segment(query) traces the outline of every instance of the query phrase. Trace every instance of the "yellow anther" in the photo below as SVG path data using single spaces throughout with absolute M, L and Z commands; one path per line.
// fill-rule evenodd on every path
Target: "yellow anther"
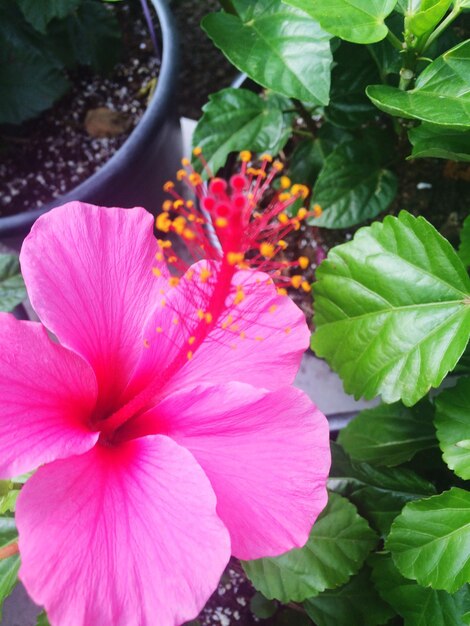
M 195 222 L 196 220 L 196 216 L 192 214 L 189 214 L 187 218 L 189 222 Z
M 178 235 L 182 235 L 182 234 L 186 227 L 186 219 L 182 216 L 178 216 L 173 220 L 172 225 L 174 230 Z
M 322 215 L 323 211 L 320 205 L 318 204 L 314 204 L 313 209 L 314 218 L 315 217 L 319 217 Z
M 172 245 L 171 241 L 159 239 L 157 241 L 160 247 L 164 249 L 170 248 Z
M 188 351 L 187 354 L 187 359 L 190 360 L 191 360 L 193 356 L 193 352 L 192 351 Z
M 172 322 L 174 325 L 178 325 L 179 324 L 179 320 L 176 316 L 175 318 L 173 318 Z
M 266 153 L 262 155 L 261 155 L 260 159 L 269 163 L 272 163 L 273 159 L 274 158 L 270 155 Z
M 269 313 L 273 313 L 277 310 L 277 306 L 275 305 L 271 305 L 269 308 Z
M 239 304 L 245 299 L 245 295 L 243 291 L 243 289 L 239 284 L 237 287 L 237 292 L 234 299 L 234 305 L 238 305 Z
M 244 261 L 244 254 L 240 252 L 228 252 L 227 255 L 227 260 L 230 265 L 235 265 Z
M 176 176 L 177 180 L 180 181 L 187 177 L 188 174 L 187 174 L 186 170 L 182 169 L 181 169 L 177 171 Z
M 189 228 L 185 228 L 182 234 L 183 238 L 189 241 L 189 240 L 193 240 L 196 238 L 196 234 Z
M 286 327 L 284 330 L 286 334 L 289 334 L 290 333 L 292 329 L 290 327 Z
M 157 267 L 153 267 L 152 270 L 153 274 L 157 277 L 161 277 L 162 275 L 162 274 L 161 270 Z
M 248 151 L 244 150 L 246 151 L 241 151 L 239 156 L 240 156 L 241 161 L 246 163 L 250 161 L 252 157 L 252 155 L 250 151 Z
M 173 202 L 173 208 L 176 210 L 183 206 L 184 206 L 184 204 L 183 200 L 179 199 Z
M 185 157 L 181 159 L 181 164 L 185 167 L 189 166 L 190 164 L 190 160 L 186 157 Z
M 298 195 L 302 197 L 304 199 L 308 196 L 310 191 L 308 187 L 305 185 L 300 184 L 297 184 L 293 185 L 291 190 L 293 195 Z
M 212 314 L 209 312 L 205 314 L 205 320 L 207 324 L 210 324 L 212 322 L 213 318 Z
M 173 181 L 168 181 L 164 183 L 163 189 L 166 193 L 174 188 L 174 184 Z
M 173 202 L 170 200 L 168 199 L 163 202 L 162 207 L 163 211 L 167 211 L 166 212 L 170 211 L 173 207 Z
M 156 328 L 156 332 L 158 333 L 162 333 L 163 332 L 163 328 L 159 326 L 159 327 Z
M 277 244 L 282 250 L 286 250 L 288 246 L 287 242 L 284 240 L 279 240 L 277 243 Z
M 171 265 L 171 263 L 176 263 L 178 259 L 177 258 L 177 257 L 173 255 L 169 257 L 168 256 L 168 261 Z
M 302 284 L 303 278 L 301 275 L 295 275 L 291 277 L 291 284 L 293 287 L 297 289 L 300 288 L 301 284 Z
M 281 192 L 283 193 L 279 194 L 279 200 L 282 202 L 284 202 L 288 200 L 292 197 L 291 193 L 287 192 Z
M 308 257 L 304 256 L 300 256 L 298 259 L 298 261 L 300 268 L 305 270 L 310 265 L 310 261 Z
M 144 339 L 143 343 L 145 348 L 149 349 L 148 348 L 150 347 L 149 341 L 146 339 Z
M 284 213 L 280 213 L 278 216 L 278 219 L 281 224 L 288 224 L 290 220 L 289 219 L 288 215 Z
M 168 282 L 171 287 L 175 287 L 179 284 L 179 280 L 181 280 L 177 277 L 170 277 Z
M 200 156 L 202 153 L 202 148 L 198 146 L 199 147 L 195 147 L 192 152 L 194 156 Z
M 197 316 L 200 320 L 204 319 L 205 315 L 204 311 L 201 309 L 200 308 L 197 312 Z
M 156 218 L 156 228 L 159 230 L 163 232 L 169 232 L 171 224 L 171 221 L 168 216 L 167 213 L 160 213 Z
M 291 180 L 290 178 L 286 176 L 282 176 L 280 179 L 280 185 L 282 189 L 289 189 L 291 186 Z
M 217 217 L 215 221 L 216 226 L 219 228 L 224 228 L 228 225 L 228 221 L 226 218 L 222 217 Z
M 291 222 L 291 223 L 294 227 L 294 230 L 298 231 L 301 227 L 301 224 L 299 220 L 297 218 L 293 218 Z
M 260 252 L 262 256 L 269 259 L 273 257 L 275 253 L 275 248 L 273 244 L 267 242 L 263 242 L 260 246 Z
M 208 279 L 209 279 L 211 275 L 211 271 L 209 269 L 205 268 L 204 268 L 200 271 L 200 275 L 199 275 L 201 282 L 206 283 Z
M 200 185 L 202 185 L 202 180 L 201 176 L 197 173 L 193 172 L 188 177 L 191 184 L 196 187 Z
M 189 345 L 191 345 L 195 342 L 196 338 L 194 336 L 190 336 L 192 337 L 189 337 L 188 341 Z
M 304 218 L 307 217 L 308 214 L 308 210 L 304 207 L 300 208 L 297 214 L 297 218 L 300 220 L 306 219 Z
M 287 290 L 284 288 L 277 288 L 277 294 L 281 296 L 287 296 Z
M 191 200 L 187 200 L 186 203 L 187 208 L 192 209 L 194 206 L 194 202 Z
M 310 293 L 311 289 L 311 285 L 309 282 L 305 281 L 304 280 L 301 284 L 302 289 L 307 293 Z
M 280 172 L 284 169 L 284 165 L 279 161 L 278 160 L 274 161 L 272 166 L 276 171 Z

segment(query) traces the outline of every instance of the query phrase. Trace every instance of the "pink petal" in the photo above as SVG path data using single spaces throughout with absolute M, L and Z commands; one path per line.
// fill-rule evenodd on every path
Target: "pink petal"
M 153 306 L 162 283 L 152 273 L 157 245 L 153 232 L 153 216 L 143 209 L 102 208 L 78 202 L 72 202 L 47 213 L 37 220 L 23 245 L 21 256 L 21 266 L 32 304 L 44 324 L 60 339 L 61 343 L 80 354 L 92 365 L 97 377 L 102 404 L 118 402 L 119 391 L 124 387 L 143 348 L 142 334 L 144 322 Z M 166 274 L 166 267 L 159 264 L 160 271 Z
M 158 374 L 161 389 L 171 377 L 167 391 L 204 382 L 222 383 L 234 380 L 272 389 L 291 383 L 296 375 L 303 353 L 308 346 L 310 334 L 302 312 L 287 296 L 279 296 L 267 274 L 251 271 L 239 271 L 234 274 L 230 294 L 224 296 L 225 305 L 220 316 L 214 320 L 212 325 L 199 317 L 202 311 L 211 311 L 208 301 L 214 285 L 200 281 L 200 271 L 208 267 L 213 269 L 214 265 L 201 262 L 192 266 L 189 273 L 191 278 L 184 277 L 177 288 L 171 289 L 160 301 L 154 314 L 150 316 L 145 331 L 148 349 L 144 351 L 136 372 L 132 392 L 136 392 L 135 386 L 144 386 Z M 202 344 L 191 348 L 190 337 L 199 337 L 202 333 L 206 333 Z M 234 301 L 239 285 L 243 287 L 245 298 L 235 306 Z
M 217 512 L 230 531 L 233 554 L 243 560 L 275 555 L 305 544 L 313 523 L 327 502 L 326 482 L 330 465 L 328 421 L 303 392 L 290 386 L 271 393 L 239 382 L 215 386 L 201 386 L 168 396 L 154 409 L 134 423 L 134 431 L 127 434 L 136 436 L 150 432 L 162 432 L 190 450 L 206 473 L 217 496 Z
M 12 477 L 33 469 L 44 463 L 68 456 L 85 452 L 95 444 L 99 434 L 91 432 L 87 424 L 95 405 L 97 393 L 95 376 L 90 366 L 77 355 L 52 342 L 41 325 L 37 323 L 17 321 L 13 316 L 1 313 L 0 319 L 0 474 L 2 478 Z
M 215 498 L 209 482 L 191 454 L 166 437 L 156 436 L 132 441 L 115 447 L 97 446 L 85 455 L 51 464 L 40 469 L 27 483 L 18 500 L 16 517 L 19 531 L 19 544 L 22 563 L 20 577 L 34 601 L 45 607 L 53 626 L 175 626 L 195 617 L 215 588 L 230 554 L 228 533 L 215 512 Z

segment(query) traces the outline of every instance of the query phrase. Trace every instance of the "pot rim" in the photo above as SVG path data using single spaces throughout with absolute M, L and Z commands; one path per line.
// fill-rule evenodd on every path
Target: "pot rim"
M 162 34 L 162 54 L 160 70 L 155 92 L 141 119 L 124 143 L 104 165 L 87 179 L 64 194 L 36 209 L 23 211 L 10 216 L 0 217 L 0 239 L 20 234 L 29 229 L 37 218 L 52 208 L 79 198 L 87 198 L 96 189 L 106 185 L 107 181 L 118 172 L 125 176 L 128 164 L 132 163 L 137 153 L 144 149 L 146 144 L 150 143 L 155 134 L 164 123 L 167 118 L 173 94 L 173 86 L 177 76 L 179 60 L 178 37 L 173 17 L 166 0 L 150 0 L 156 11 Z

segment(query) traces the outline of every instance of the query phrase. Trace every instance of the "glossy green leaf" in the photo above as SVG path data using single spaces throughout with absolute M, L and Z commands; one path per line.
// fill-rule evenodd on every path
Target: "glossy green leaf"
M 329 155 L 319 175 L 313 191 L 312 202 L 317 203 L 322 207 L 323 212 L 321 216 L 310 221 L 313 225 L 328 228 L 344 228 L 367 221 L 375 217 L 389 206 L 395 197 L 397 188 L 397 181 L 395 175 L 372 157 L 369 143 L 354 141 L 339 146 Z
M 420 586 L 413 581 L 403 577 L 394 565 L 390 555 L 374 555 L 373 564 L 373 580 L 382 598 L 390 604 L 404 619 L 404 626 L 463 626 L 464 622 L 460 618 L 469 607 L 469 596 L 468 589 L 464 589 L 453 595 L 440 591 Z
M 448 491 L 432 497 L 407 504 L 392 525 L 391 531 L 385 546 L 391 551 L 395 565 L 404 576 L 415 580 L 422 585 L 444 590 L 453 593 L 466 583 L 470 582 L 470 492 L 455 487 Z
M 388 29 L 384 22 L 385 18 L 392 12 L 397 0 L 330 0 L 326 2 L 322 0 L 283 0 L 288 4 L 303 10 L 317 20 L 325 30 L 347 41 L 358 43 L 371 43 L 379 41 L 386 37 Z
M 261 85 L 284 95 L 304 101 L 327 105 L 329 100 L 330 76 L 332 57 L 329 43 L 331 36 L 322 29 L 317 22 L 313 20 L 303 12 L 288 6 L 279 0 L 231 0 L 237 15 L 222 12 L 208 15 L 202 20 L 202 26 L 212 40 L 235 66 Z
M 383 111 L 395 116 L 418 119 L 450 128 L 468 130 L 470 123 L 470 39 L 446 52 L 435 60 L 419 75 L 414 89 L 407 91 L 385 85 L 372 85 L 367 88 L 366 93 L 375 105 Z
M 448 160 L 470 162 L 470 130 L 464 131 L 460 131 L 434 125 L 426 124 L 421 125 L 408 131 L 408 135 L 413 148 L 410 158 L 442 158 Z
M 294 183 L 299 183 L 311 186 L 317 177 L 323 165 L 325 158 L 322 148 L 321 142 L 317 139 L 305 139 L 297 144 L 292 154 L 289 165 L 289 173 L 290 177 Z
M 328 505 L 312 528 L 309 540 L 303 548 L 292 550 L 276 558 L 265 558 L 243 563 L 245 571 L 255 587 L 270 599 L 277 599 L 283 602 L 302 601 L 323 591 L 343 584 L 360 569 L 364 561 L 377 542 L 377 538 L 364 519 L 358 515 L 355 507 L 346 499 L 336 494 L 330 494 Z
M 393 521 L 406 503 L 435 493 L 435 489 L 432 484 L 413 471 L 407 468 L 380 468 L 364 463 L 355 462 L 350 459 L 339 444 L 331 442 L 332 464 L 328 484 L 329 488 L 349 498 L 358 508 L 360 513 L 383 535 L 387 534 Z
M 2 87 L 2 94 L 0 100 L 0 123 L 9 124 L 19 124 L 24 121 L 35 117 L 48 108 L 62 96 L 67 91 L 69 84 L 61 70 L 54 63 L 49 62 L 38 53 L 31 50 L 16 48 L 12 53 L 8 63 L 0 63 L 0 83 Z
M 377 626 L 386 623 L 395 613 L 387 603 L 383 601 L 372 584 L 370 578 L 370 569 L 366 566 L 345 585 L 338 589 L 328 590 L 304 602 L 304 608 L 317 626 Z
M 464 223 L 460 233 L 460 244 L 458 252 L 459 256 L 466 267 L 470 267 L 470 215 L 468 215 L 464 221 Z
M 269 152 L 275 155 L 285 142 L 285 127 L 283 113 L 279 106 L 278 98 L 268 96 L 264 98 L 250 91 L 242 89 L 227 88 L 209 96 L 209 101 L 203 108 L 203 114 L 193 134 L 193 146 L 202 147 L 204 157 L 212 171 L 215 172 L 224 165 L 229 154 L 243 150 L 252 150 L 256 152 Z
M 8 558 L 0 560 L 0 620 L 1 618 L 1 611 L 4 601 L 11 593 L 17 582 L 17 576 L 20 564 L 20 560 L 18 554 Z M 0 517 L 0 547 L 6 546 L 14 540 L 18 534 L 13 518 Z
M 38 2 L 38 0 L 18 0 L 18 3 L 27 21 L 37 30 L 42 33 L 46 33 L 46 28 L 50 21 L 55 18 L 61 19 L 67 16 L 79 6 L 81 0 L 43 0 Z
M 378 82 L 380 78 L 377 67 L 371 55 L 365 46 L 350 44 L 343 42 L 334 54 L 334 66 L 332 72 L 332 83 L 330 95 L 330 103 L 325 110 L 326 119 L 338 126 L 346 128 L 355 128 L 366 122 L 376 115 L 377 111 L 365 94 L 365 90 L 368 85 Z
M 8 312 L 12 310 L 26 298 L 26 291 L 23 279 L 20 272 L 20 268 L 17 255 L 8 254 L 0 254 L 0 311 L 4 312 Z
M 411 408 L 405 407 L 402 403 L 384 404 L 374 408 L 363 411 L 340 432 L 338 440 L 347 452 L 354 460 L 367 462 L 373 465 L 381 465 L 392 466 L 401 464 L 412 458 L 418 451 L 437 446 L 436 434 L 433 422 L 434 410 L 429 402 L 425 401 Z
M 451 5 L 453 0 L 421 0 L 418 10 L 413 12 L 406 17 L 405 24 L 406 29 L 417 37 L 420 37 L 431 32 L 444 16 Z
M 470 376 L 459 379 L 456 386 L 440 393 L 436 400 L 436 412 L 435 423 L 437 430 L 437 434 L 443 454 L 443 459 L 447 464 L 457 475 L 466 480 L 470 480 Z
M 316 313 L 314 318 L 316 329 L 312 341 L 312 347 L 319 357 L 324 357 L 343 380 L 346 392 L 370 399 L 380 393 L 387 404 L 400 400 L 407 406 L 413 405 L 427 393 L 430 388 L 439 386 L 446 374 L 454 368 L 468 343 L 470 331 L 470 279 L 457 254 L 449 243 L 422 217 L 415 218 L 403 210 L 398 217 L 387 216 L 384 221 L 358 231 L 352 241 L 332 249 L 317 271 L 317 281 L 314 287 Z

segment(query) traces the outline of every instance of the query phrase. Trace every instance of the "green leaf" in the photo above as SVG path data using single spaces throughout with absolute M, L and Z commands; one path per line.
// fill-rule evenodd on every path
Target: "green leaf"
M 400 400 L 407 406 L 413 405 L 433 387 L 439 386 L 446 374 L 454 368 L 467 344 L 470 331 L 470 280 L 457 254 L 449 243 L 422 217 L 415 218 L 403 210 L 398 217 L 387 216 L 384 221 L 358 231 L 352 241 L 332 249 L 317 271 L 317 281 L 314 287 L 316 315 L 314 319 L 316 328 L 311 344 L 318 356 L 324 357 L 343 380 L 346 392 L 371 399 L 379 393 L 387 404 Z
M 268 622 L 269 626 L 313 626 L 310 620 L 307 615 L 301 613 L 297 610 L 284 608 L 279 612 Z
M 469 608 L 469 598 L 468 589 L 464 589 L 453 595 L 445 592 L 419 586 L 413 581 L 402 577 L 389 555 L 374 555 L 373 564 L 373 580 L 382 598 L 390 604 L 404 619 L 405 626 L 464 626 L 460 616 Z
M 203 115 L 198 123 L 193 136 L 193 146 L 201 147 L 205 158 L 211 170 L 215 172 L 224 165 L 229 153 L 246 149 L 258 152 L 269 152 L 275 155 L 281 145 L 284 137 L 284 120 L 282 111 L 279 107 L 279 100 L 268 95 L 265 99 L 249 90 L 241 89 L 227 88 L 209 96 L 209 101 L 203 108 Z
M 283 602 L 295 601 L 300 602 L 323 591 L 343 584 L 360 569 L 365 559 L 377 542 L 377 538 L 364 519 L 358 515 L 355 507 L 347 500 L 336 494 L 330 494 L 328 505 L 312 528 L 309 540 L 303 548 L 292 550 L 278 557 L 259 559 L 242 563 L 245 571 L 255 587 L 270 599 L 277 599 Z
M 413 148 L 410 158 L 442 158 L 448 160 L 470 162 L 470 130 L 464 131 L 453 130 L 447 128 L 429 124 L 422 124 L 419 126 L 409 130 L 408 135 Z
M 345 585 L 338 589 L 326 591 L 315 597 L 309 599 L 304 602 L 304 607 L 307 613 L 317 626 L 374 626 L 385 624 L 395 613 L 388 604 L 383 601 L 372 584 L 370 578 L 370 569 L 365 567 Z
M 20 493 L 20 490 L 13 489 L 6 494 L 0 497 L 0 514 L 4 514 L 8 512 L 14 512 L 16 504 L 17 499 Z
M 406 17 L 405 24 L 406 30 L 418 37 L 420 37 L 431 32 L 444 16 L 451 5 L 453 0 L 422 0 L 417 11 L 413 12 Z
M 18 3 L 23 13 L 25 18 L 35 29 L 44 34 L 46 33 L 46 28 L 50 21 L 55 18 L 62 19 L 78 8 L 81 0 L 42 0 L 39 2 L 36 0 L 18 0 Z
M 435 423 L 437 430 L 437 434 L 443 454 L 443 458 L 447 465 L 459 476 L 465 480 L 470 480 L 470 377 L 460 378 L 456 386 L 439 394 L 436 399 L 436 412 Z
M 50 626 L 50 624 L 47 617 L 47 615 L 43 610 L 38 616 L 36 626 Z M 193 625 L 196 626 L 196 623 Z M 200 626 L 198 622 L 198 626 Z M 189 626 L 189 624 L 185 625 Z
M 23 279 L 21 274 L 17 255 L 5 254 L 0 254 L 0 311 L 4 312 L 8 312 L 12 310 L 26 298 L 26 291 Z
M 459 256 L 466 267 L 470 267 L 470 215 L 468 215 L 464 221 L 463 226 L 460 233 L 460 244 L 458 252 Z
M 290 177 L 294 183 L 299 183 L 309 185 L 313 184 L 324 163 L 325 156 L 322 150 L 322 146 L 320 140 L 306 139 L 299 142 L 295 148 L 290 159 L 289 170 Z
M 339 146 L 328 156 L 315 184 L 311 201 L 318 204 L 324 209 L 320 217 L 309 220 L 312 225 L 328 228 L 346 228 L 373 218 L 386 209 L 395 198 L 397 187 L 397 181 L 395 175 L 383 166 L 371 151 L 370 141 L 353 141 Z
M 454 487 L 448 491 L 432 497 L 407 504 L 392 525 L 386 546 L 391 552 L 395 565 L 404 576 L 415 580 L 422 585 L 445 590 L 452 594 L 470 580 L 470 492 Z
M 435 60 L 419 75 L 414 89 L 407 91 L 385 85 L 372 85 L 367 88 L 366 93 L 375 105 L 383 111 L 395 116 L 417 119 L 455 129 L 468 130 L 470 123 L 470 39 L 446 52 Z
M 402 403 L 384 404 L 377 407 L 363 411 L 340 432 L 338 441 L 350 456 L 357 461 L 362 461 L 377 465 L 395 466 L 405 462 L 413 457 L 419 451 L 437 446 L 436 434 L 433 423 L 434 409 L 428 401 L 424 400 L 413 408 L 407 408 Z
M 54 64 L 49 62 L 39 54 L 31 50 L 15 48 L 12 52 L 9 61 L 0 63 L 0 83 L 2 87 L 2 96 L 0 100 L 0 123 L 11 124 L 19 124 L 24 121 L 35 117 L 48 108 L 67 91 L 69 84 L 61 70 Z
M 358 507 L 359 511 L 382 535 L 386 535 L 394 519 L 400 512 L 405 504 L 410 501 L 434 494 L 435 490 L 433 485 L 413 471 L 407 468 L 378 468 L 365 463 L 359 463 L 351 461 L 339 444 L 331 442 L 332 456 L 332 465 L 328 484 L 329 488 L 347 497 Z
M 332 73 L 332 83 L 330 97 L 330 103 L 325 110 L 325 116 L 332 123 L 343 128 L 356 128 L 371 119 L 377 112 L 364 92 L 367 86 L 379 81 L 380 77 L 375 62 L 366 47 L 343 42 L 334 54 L 334 60 L 335 64 Z
M 1 618 L 1 610 L 5 600 L 11 593 L 17 582 L 17 576 L 20 564 L 20 560 L 18 554 L 8 558 L 0 560 L 0 620 Z M 16 529 L 15 523 L 13 518 L 6 518 L 4 517 L 0 519 L 0 547 L 4 547 L 17 538 L 18 533 Z
M 264 597 L 259 591 L 250 599 L 250 609 L 253 614 L 257 617 L 261 619 L 266 619 L 272 617 L 276 613 L 277 609 L 277 603 Z
M 392 12 L 397 0 L 330 0 L 326 2 L 322 0 L 283 0 L 288 4 L 303 10 L 317 20 L 325 30 L 347 41 L 358 43 L 371 43 L 380 41 L 387 36 L 388 29 L 384 22 L 385 17 Z
M 286 96 L 296 98 L 303 101 L 326 105 L 329 101 L 330 75 L 332 56 L 329 43 L 331 36 L 322 29 L 319 24 L 303 13 L 284 4 L 279 0 L 232 0 L 237 15 L 220 12 L 206 16 L 202 22 L 202 27 L 217 46 L 238 69 L 245 72 L 256 82 Z

